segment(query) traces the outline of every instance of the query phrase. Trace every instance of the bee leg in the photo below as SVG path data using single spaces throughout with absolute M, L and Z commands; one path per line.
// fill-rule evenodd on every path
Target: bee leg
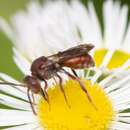
M 74 80 L 76 80 L 79 84 L 81 88 L 85 93 L 89 101 L 93 106 L 95 109 L 96 111 L 97 109 L 94 103 L 93 103 L 92 99 L 84 85 L 79 78 L 73 75 L 66 71 L 66 70 L 63 69 L 61 70 L 71 78 Z
M 62 93 L 63 93 L 66 103 L 70 109 L 70 106 L 67 99 L 64 89 L 62 82 L 62 77 L 61 79 L 60 75 L 56 74 L 56 75 L 59 79 L 59 85 Z
M 79 78 L 73 75 L 66 71 L 66 70 L 63 69 L 61 70 L 71 78 L 74 80 L 75 80 L 79 83 L 82 90 L 86 93 L 88 99 L 92 104 L 92 100 L 87 90 L 84 85 Z
M 71 69 L 71 70 L 76 77 L 78 77 L 77 73 L 76 72 L 74 69 Z
M 49 96 L 47 92 L 48 85 L 46 80 L 43 80 L 45 84 L 44 89 L 44 91 L 43 91 L 45 95 L 46 100 L 48 103 L 49 105 Z
M 35 98 L 33 93 L 31 91 L 31 93 L 33 104 L 35 104 Z
M 47 102 L 47 98 L 45 94 L 45 93 L 41 87 L 40 92 L 40 93 Z
M 28 87 L 27 92 L 27 94 L 29 101 L 32 111 L 34 114 L 35 115 L 37 115 L 36 110 L 35 112 L 34 106 L 31 99 L 30 95 L 29 91 L 30 93 L 30 89 Z

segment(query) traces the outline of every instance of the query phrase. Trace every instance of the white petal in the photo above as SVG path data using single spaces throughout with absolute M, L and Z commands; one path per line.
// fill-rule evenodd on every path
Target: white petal
M 120 75 L 124 76 L 121 74 L 123 74 L 125 69 L 127 69 L 130 65 L 130 60 L 127 60 L 121 67 L 114 70 L 113 69 L 113 73 L 108 76 L 99 83 L 99 85 L 105 88 L 108 82 L 112 82 L 112 79 L 115 77 L 119 77 L 119 75 Z
M 13 78 L 8 75 L 4 73 L 1 73 L 0 71 L 0 78 L 6 81 L 7 81 L 18 84 L 19 82 Z
M 27 124 L 30 123 L 38 121 L 37 120 L 35 116 L 34 116 L 32 112 L 26 112 L 14 110 L 8 110 L 0 109 L 0 116 L 1 114 L 0 119 L 0 126 L 12 125 L 25 124 L 23 123 Z
M 130 125 L 126 123 L 118 122 L 114 122 L 113 125 L 114 123 L 113 130 L 129 130 L 130 129 Z
M 72 8 L 73 10 L 69 13 L 73 16 L 71 16 L 73 21 L 74 21 L 75 27 L 79 30 L 81 34 L 81 38 L 82 42 L 92 43 L 97 47 L 95 48 L 100 48 L 102 43 L 102 39 L 100 26 L 98 20 L 98 19 L 94 10 L 94 7 L 92 3 L 90 2 L 88 3 L 89 11 L 88 11 L 86 7 L 79 2 L 77 1 L 72 1 Z M 81 15 L 76 15 L 79 14 Z
M 0 99 L 2 99 L 2 101 L 0 101 L 0 103 L 2 103 L 9 106 L 17 109 L 28 110 L 30 111 L 31 110 L 30 105 L 30 104 L 26 102 L 12 97 L 1 94 L 0 95 Z
M 105 56 L 100 66 L 101 67 L 107 67 L 107 66 L 111 59 L 115 51 L 115 49 L 111 49 L 113 50 L 108 51 Z
M 128 52 L 129 54 L 130 52 L 130 24 L 129 24 L 126 35 L 125 36 L 125 40 L 123 41 L 124 45 L 123 43 L 123 49 L 122 47 L 123 50 Z
M 118 89 L 124 86 L 121 85 L 124 84 L 128 82 L 130 82 L 130 76 L 128 76 L 124 78 L 115 83 L 113 83 L 113 84 L 104 90 L 108 93 L 116 89 Z
M 15 62 L 21 71 L 26 75 L 30 75 L 30 70 L 31 62 L 30 62 L 21 54 L 20 53 L 16 48 L 13 48 L 14 56 L 13 57 Z
M 15 36 L 13 30 L 7 22 L 1 17 L 0 18 L 0 31 L 3 31 L 7 36 L 10 40 L 12 40 L 13 43 L 15 40 Z
M 41 30 L 38 28 L 40 28 L 38 23 L 35 23 L 35 22 L 32 18 L 28 17 L 29 16 L 25 14 L 20 12 L 20 13 L 16 15 L 13 19 L 13 21 L 16 31 L 16 39 L 17 37 L 15 44 L 16 48 L 18 48 L 21 52 L 27 56 L 27 58 L 31 60 L 32 61 L 38 57 L 42 55 L 47 55 L 49 51 L 49 49 L 46 43 L 45 45 L 43 39 L 42 41 L 42 37 Z M 22 30 L 21 28 L 22 25 Z
M 20 86 L 14 87 L 16 86 L 5 85 L 1 85 L 0 90 L 4 91 L 8 93 L 9 92 L 14 95 L 20 97 L 18 96 L 22 96 L 24 98 L 26 94 L 26 89 Z M 5 81 L 18 84 L 22 84 L 11 77 L 3 73 L 0 73 L 0 78 L 4 80 Z
M 0 85 L 0 91 L 7 92 L 5 93 L 11 94 L 17 97 L 21 98 L 25 100 L 28 100 L 27 97 L 26 91 L 24 94 L 22 91 L 18 91 L 20 90 L 7 85 Z
M 10 128 L 4 129 L 7 130 L 43 130 L 43 129 L 39 127 L 41 126 L 39 126 L 35 123 L 31 123 L 31 124 L 20 126 Z
M 91 33 L 91 35 L 94 41 L 91 43 L 95 44 L 96 48 L 100 48 L 104 46 L 103 39 L 102 38 L 102 34 L 100 25 L 97 15 L 95 11 L 94 5 L 92 3 L 93 2 L 88 3 L 88 6 L 89 10 L 88 10 L 90 17 L 91 30 L 88 31 L 91 31 L 87 33 Z
M 92 80 L 92 81 L 94 84 L 101 75 L 103 71 L 102 70 L 107 66 L 111 59 L 111 58 L 113 55 L 115 51 L 116 50 L 110 50 L 112 51 L 108 51 L 105 56 L 100 66 L 100 69 L 96 71 L 95 75 L 93 76 L 91 80 Z
M 65 1 L 59 1 L 57 2 L 50 2 L 46 5 L 44 10 L 42 12 L 42 16 L 43 16 L 41 20 L 40 19 L 41 25 L 41 29 L 44 43 L 48 44 L 50 48 L 50 50 L 54 50 L 54 52 L 61 51 L 65 49 L 66 48 L 72 47 L 72 46 L 76 45 L 77 42 L 79 42 L 79 37 L 77 35 L 77 30 L 75 26 L 73 24 L 71 17 L 69 13 L 72 11 L 69 6 Z M 51 11 L 50 9 L 51 7 Z
M 105 31 L 105 40 L 106 48 L 112 49 L 113 48 L 117 49 L 118 48 L 119 48 L 122 42 L 124 33 L 125 31 L 125 29 L 127 21 L 127 16 L 128 8 L 126 6 L 120 7 L 120 3 L 119 2 L 115 2 L 115 3 L 112 1 L 107 1 L 104 6 L 103 13 L 104 11 Z

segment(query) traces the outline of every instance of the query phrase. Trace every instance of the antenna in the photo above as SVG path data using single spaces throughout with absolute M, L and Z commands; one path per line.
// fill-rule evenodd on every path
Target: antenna
M 2 81 L 4 82 L 0 82 L 0 84 L 5 85 L 18 86 L 26 87 L 26 85 L 24 84 L 17 84 L 10 82 Z

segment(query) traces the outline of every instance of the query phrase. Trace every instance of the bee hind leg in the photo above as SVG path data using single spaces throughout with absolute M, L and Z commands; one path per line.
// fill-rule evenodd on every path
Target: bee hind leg
M 78 75 L 74 69 L 71 69 L 71 70 L 76 77 L 78 77 Z
M 81 88 L 85 93 L 89 101 L 95 109 L 96 111 L 97 109 L 94 103 L 93 102 L 91 97 L 84 85 L 79 78 L 79 77 L 73 75 L 67 71 L 63 69 L 62 68 L 62 72 L 63 72 L 67 75 L 74 80 L 76 80 L 79 84 Z

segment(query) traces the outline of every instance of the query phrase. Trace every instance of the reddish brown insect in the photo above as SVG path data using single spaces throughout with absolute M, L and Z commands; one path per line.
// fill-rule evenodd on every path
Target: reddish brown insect
M 66 101 L 67 103 L 67 97 L 66 97 L 62 83 L 62 79 L 60 75 L 57 73 L 59 72 L 63 73 L 67 75 L 71 78 L 77 81 L 80 85 L 82 90 L 84 91 L 88 98 L 91 103 L 91 97 L 90 97 L 85 87 L 82 82 L 81 82 L 74 69 L 79 69 L 92 67 L 94 66 L 94 62 L 92 57 L 88 54 L 89 51 L 94 48 L 94 45 L 90 44 L 82 44 L 80 45 L 79 45 L 64 51 L 47 57 L 43 56 L 34 60 L 31 66 L 31 71 L 32 75 L 28 76 L 30 75 L 25 76 L 24 80 L 24 84 L 19 86 L 23 86 L 27 87 L 27 93 L 32 109 L 33 113 L 36 114 L 35 110 L 34 109 L 30 94 L 29 95 L 30 90 L 33 94 L 37 94 L 40 93 L 44 98 L 47 102 L 49 102 L 49 98 L 47 92 L 48 84 L 47 86 L 47 81 L 48 79 L 57 77 L 59 80 L 59 84 L 62 92 L 63 92 Z M 63 67 L 68 67 L 72 69 L 73 74 L 70 73 L 66 71 Z M 7 82 L 1 82 L 0 84 L 15 85 L 15 86 L 18 84 L 15 84 Z M 44 89 L 42 89 L 40 82 L 41 81 L 42 81 L 46 84 L 45 85 Z

